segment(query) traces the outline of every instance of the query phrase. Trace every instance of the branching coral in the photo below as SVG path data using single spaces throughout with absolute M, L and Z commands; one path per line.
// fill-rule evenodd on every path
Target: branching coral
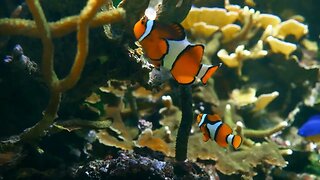
M 50 25 L 47 21 L 41 6 L 38 0 L 34 1 L 28 0 L 27 4 L 33 16 L 34 21 L 17 19 L 1 19 L 0 24 L 2 30 L 0 34 L 9 35 L 23 35 L 37 37 L 41 38 L 43 46 L 42 64 L 42 68 L 41 68 L 43 76 L 51 92 L 49 103 L 45 111 L 42 119 L 33 127 L 27 130 L 20 135 L 22 142 L 31 142 L 36 140 L 44 135 L 46 130 L 55 120 L 59 105 L 61 96 L 62 93 L 71 88 L 77 83 L 79 79 L 84 66 L 88 50 L 88 33 L 90 25 L 95 26 L 101 25 L 105 23 L 110 23 L 122 20 L 124 17 L 124 11 L 120 9 L 108 12 L 101 13 L 92 21 L 99 8 L 103 5 L 104 1 L 96 1 L 92 0 L 88 2 L 86 6 L 82 11 L 80 15 L 66 18 Z M 68 76 L 61 80 L 58 79 L 53 68 L 54 54 L 54 46 L 52 40 L 52 36 L 62 36 L 75 30 L 77 27 L 77 35 L 78 45 L 77 52 L 74 63 Z
M 278 146 L 272 142 L 263 142 L 262 144 L 254 142 L 251 138 L 267 138 L 287 127 L 285 123 L 280 123 L 273 127 L 266 129 L 252 129 L 241 126 L 235 123 L 235 120 L 240 120 L 235 117 L 235 108 L 230 105 L 225 106 L 223 120 L 232 127 L 236 128 L 236 132 L 244 137 L 244 141 L 242 146 L 239 151 L 234 151 L 230 149 L 225 150 L 212 141 L 206 143 L 202 141 L 202 135 L 198 127 L 195 126 L 195 121 L 193 121 L 194 125 L 191 130 L 188 144 L 187 159 L 195 161 L 199 159 L 204 160 L 212 160 L 216 161 L 215 168 L 225 174 L 235 174 L 239 173 L 252 178 L 256 173 L 254 167 L 258 165 L 272 165 L 282 167 L 286 165 L 286 163 L 282 157 Z M 109 146 L 115 146 L 124 149 L 132 149 L 135 147 L 148 147 L 153 150 L 163 152 L 166 156 L 173 157 L 181 153 L 181 151 L 177 151 L 176 145 L 179 140 L 177 135 L 179 130 L 179 125 L 181 120 L 182 113 L 180 109 L 174 105 L 170 96 L 162 96 L 161 100 L 164 107 L 159 109 L 159 114 L 161 115 L 160 122 L 161 126 L 152 130 L 150 127 L 142 131 L 136 141 L 132 144 L 131 138 L 136 136 L 131 134 L 128 139 L 123 137 L 127 137 L 123 132 L 134 132 L 137 127 L 119 126 L 112 131 L 117 132 L 117 134 L 114 138 L 109 132 L 101 131 L 98 135 L 100 142 Z M 120 117 L 120 113 L 118 110 L 116 118 L 110 111 L 111 109 L 116 110 L 115 108 L 109 107 L 105 107 L 109 112 L 108 114 L 117 121 L 124 121 L 124 119 Z M 258 99 L 264 99 L 265 96 L 277 96 L 276 92 L 269 95 L 262 95 L 258 98 L 254 98 L 254 103 L 257 103 Z M 153 94 L 154 98 L 160 100 L 158 94 Z M 145 96 L 140 96 L 140 98 L 148 99 L 151 97 Z M 140 113 L 145 111 L 140 107 Z M 110 141 L 110 139 L 114 139 L 116 141 Z M 254 156 L 249 156 L 249 154 L 254 154 Z M 110 92 L 117 93 L 114 90 Z M 250 93 L 255 97 L 255 94 Z M 121 113 L 123 118 L 124 113 Z M 266 101 L 270 100 L 268 97 Z M 262 104 L 267 104 L 266 102 Z
M 230 96 L 231 96 L 231 100 L 233 103 L 235 105 L 239 107 L 245 106 L 250 104 L 254 104 L 253 112 L 254 111 L 258 111 L 262 110 L 280 94 L 276 91 L 268 94 L 263 94 L 258 97 L 256 97 L 256 89 L 252 88 L 248 88 L 250 89 L 243 89 L 241 90 L 237 89 L 233 90 Z
M 197 127 L 193 126 L 190 135 L 188 145 L 188 159 L 195 161 L 198 159 L 205 160 L 215 160 L 216 163 L 215 167 L 221 172 L 225 174 L 231 174 L 240 173 L 250 177 L 256 174 L 254 167 L 260 164 L 268 164 L 282 167 L 286 165 L 286 163 L 281 155 L 277 145 L 272 142 L 255 143 L 249 138 L 264 138 L 269 136 L 282 130 L 287 126 L 281 123 L 279 126 L 264 130 L 254 130 L 242 127 L 236 131 L 245 137 L 244 143 L 240 151 L 232 151 L 231 149 L 225 150 L 212 141 L 208 142 L 202 142 L 202 134 Z M 179 140 L 176 136 L 178 133 L 181 114 L 181 111 L 167 100 L 166 96 L 163 101 L 165 106 L 160 112 L 164 117 L 160 120 L 161 128 L 153 130 L 149 129 L 144 130 L 139 136 L 138 140 L 135 142 L 135 146 L 146 146 L 153 150 L 162 152 L 166 155 L 172 157 L 174 156 L 175 143 Z M 237 126 L 238 128 L 241 127 L 234 124 L 232 110 L 229 104 L 225 111 L 224 121 L 233 127 Z M 254 154 L 253 156 L 249 156 L 249 154 Z M 177 151 L 176 151 L 176 153 L 182 153 Z
M 238 75 L 242 75 L 242 67 L 245 60 L 262 58 L 273 53 L 283 54 L 286 59 L 290 59 L 290 55 L 296 50 L 296 44 L 290 43 L 284 40 L 287 36 L 292 35 L 294 36 L 296 40 L 299 40 L 308 33 L 308 27 L 305 25 L 295 20 L 291 19 L 281 22 L 280 18 L 271 14 L 263 14 L 247 7 L 242 8 L 236 5 L 230 5 L 227 0 L 224 8 L 192 8 L 189 14 L 183 22 L 184 27 L 192 33 L 198 39 L 204 38 L 207 42 L 212 40 L 209 38 L 218 38 L 212 35 L 218 32 L 222 32 L 222 40 L 213 46 L 221 47 L 217 55 L 228 67 L 237 68 Z M 258 31 L 264 31 L 261 37 L 257 38 L 259 35 Z M 253 37 L 259 41 L 252 42 Z M 266 48 L 269 44 L 270 49 Z M 218 17 L 216 18 L 207 18 L 209 17 Z M 242 24 L 240 26 L 234 23 Z M 219 48 L 211 48 L 215 50 Z M 227 53 L 234 51 L 234 53 Z
M 283 61 L 278 59 L 293 59 L 292 54 L 300 48 L 297 44 L 301 41 L 308 31 L 308 27 L 294 20 L 282 21 L 279 17 L 269 14 L 264 14 L 249 8 L 226 4 L 224 8 L 192 8 L 186 20 L 182 23 L 190 34 L 191 40 L 200 41 L 206 43 L 206 51 L 203 61 L 209 61 L 215 57 L 219 57 L 227 66 L 217 73 L 215 85 L 211 79 L 207 86 L 199 86 L 195 85 L 180 87 L 173 83 L 169 82 L 158 88 L 158 93 L 147 90 L 140 84 L 131 84 L 131 79 L 138 76 L 124 77 L 125 81 L 109 80 L 108 86 L 100 87 L 100 91 L 96 91 L 85 103 L 99 105 L 97 121 L 89 122 L 77 119 L 73 119 L 65 121 L 55 121 L 62 93 L 74 87 L 78 81 L 82 72 L 88 52 L 88 32 L 90 28 L 120 21 L 124 19 L 124 7 L 127 15 L 126 22 L 120 26 L 131 31 L 131 27 L 142 14 L 150 1 L 122 1 L 117 9 L 103 11 L 96 13 L 105 1 L 90 0 L 80 15 L 64 18 L 56 22 L 47 22 L 38 1 L 27 1 L 35 20 L 9 19 L 0 19 L 0 33 L 4 35 L 19 35 L 42 39 L 43 48 L 42 67 L 43 75 L 51 93 L 50 101 L 41 121 L 33 127 L 22 133 L 18 138 L 24 142 L 32 142 L 43 136 L 46 132 L 53 133 L 65 130 L 70 131 L 83 127 L 98 129 L 97 136 L 100 143 L 110 146 L 132 151 L 137 147 L 148 147 L 155 151 L 159 151 L 169 157 L 174 157 L 179 161 L 190 160 L 195 161 L 204 160 L 219 171 L 225 174 L 240 174 L 249 178 L 256 175 L 257 167 L 264 167 L 275 166 L 282 167 L 287 165 L 282 156 L 289 146 L 284 147 L 273 142 L 275 136 L 279 137 L 280 133 L 292 123 L 291 117 L 294 112 L 287 115 L 301 100 L 304 95 L 317 79 L 318 69 L 296 61 Z M 218 113 L 224 122 L 234 129 L 236 133 L 243 137 L 243 143 L 240 149 L 234 150 L 230 148 L 224 149 L 220 147 L 213 141 L 203 142 L 202 135 L 193 118 L 194 113 Z M 75 31 L 77 32 L 78 47 L 76 56 L 69 74 L 63 79 L 58 78 L 53 67 L 54 57 L 54 48 L 52 39 L 61 37 Z M 162 5 L 158 6 L 158 21 L 172 21 L 181 22 L 189 11 L 192 1 L 164 0 Z M 128 47 L 128 55 L 133 59 L 140 62 L 139 67 L 148 65 L 142 55 L 141 49 L 134 50 Z M 319 104 L 317 98 L 308 100 L 308 104 Z M 0 147 L 9 147 L 8 142 L 3 142 Z M 237 73 L 233 73 L 228 67 L 237 68 Z M 291 31 L 292 27 L 299 31 Z M 130 47 L 135 43 L 129 42 Z M 246 61 L 250 59 L 260 61 Z M 295 37 L 292 41 L 289 36 Z M 316 87 L 313 91 L 320 89 Z
M 40 38 L 40 34 L 38 30 L 34 21 L 30 20 L 22 19 L 6 18 L 2 18 L 0 21 L 0 34 L 5 35 L 20 35 L 24 36 Z M 47 22 L 51 33 L 52 38 L 58 38 L 66 35 L 77 30 L 77 23 L 79 19 L 79 16 L 69 16 L 62 19 L 56 22 Z M 114 10 L 99 12 L 90 22 L 90 27 L 92 28 L 101 26 L 105 24 L 117 22 L 124 17 L 125 11 L 120 8 Z

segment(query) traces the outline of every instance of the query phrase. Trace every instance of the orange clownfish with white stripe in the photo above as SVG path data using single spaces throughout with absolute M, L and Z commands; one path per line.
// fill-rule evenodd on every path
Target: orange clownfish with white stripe
M 241 136 L 232 134 L 232 129 L 226 124 L 221 121 L 221 119 L 217 114 L 213 115 L 203 114 L 199 114 L 197 117 L 197 122 L 199 127 L 203 134 L 203 141 L 206 142 L 210 139 L 214 140 L 219 145 L 223 147 L 227 147 L 229 145 L 233 146 L 236 149 L 240 147 L 242 140 Z
M 163 24 L 155 20 L 151 20 L 144 16 L 135 24 L 134 29 L 134 35 L 141 45 L 144 51 L 151 61 L 151 62 L 158 70 L 161 67 L 171 72 L 172 76 L 178 83 L 183 84 L 190 84 L 194 82 L 196 78 L 199 78 L 203 84 L 206 84 L 209 79 L 215 72 L 221 64 L 216 66 L 211 65 L 201 64 L 202 59 L 204 51 L 204 46 L 200 44 L 192 44 L 187 40 L 186 35 L 184 29 L 180 24 L 176 23 L 167 24 Z

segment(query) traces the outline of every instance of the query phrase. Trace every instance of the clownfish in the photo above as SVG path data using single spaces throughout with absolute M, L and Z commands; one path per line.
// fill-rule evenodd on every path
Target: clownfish
M 320 142 L 320 114 L 312 116 L 298 129 L 298 135 L 299 135 L 305 138 L 306 140 L 314 142 Z
M 158 69 L 163 68 L 170 71 L 172 76 L 178 83 L 183 84 L 190 84 L 194 82 L 196 78 L 199 78 L 203 84 L 206 84 L 209 79 L 215 72 L 221 64 L 216 66 L 211 65 L 201 64 L 202 59 L 204 51 L 204 46 L 200 44 L 191 44 L 187 39 L 184 29 L 180 24 L 176 23 L 167 24 L 163 24 L 155 20 L 151 20 L 144 16 L 135 24 L 133 29 L 135 37 L 141 45 L 145 53 L 149 58 L 151 63 Z
M 241 136 L 232 134 L 232 130 L 228 125 L 223 123 L 220 118 L 217 114 L 213 115 L 203 114 L 199 114 L 197 117 L 197 122 L 199 127 L 203 134 L 203 141 L 206 142 L 210 139 L 214 140 L 219 145 L 223 147 L 227 147 L 229 145 L 233 146 L 236 149 L 240 147 L 242 140 Z

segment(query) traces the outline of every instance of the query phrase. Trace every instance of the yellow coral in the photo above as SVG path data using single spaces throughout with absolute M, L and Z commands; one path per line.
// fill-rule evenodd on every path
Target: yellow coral
M 247 88 L 249 89 L 238 90 L 240 89 L 234 89 L 231 94 L 231 98 L 235 105 L 240 106 L 240 107 L 243 106 L 256 102 L 257 99 L 255 95 L 256 95 L 256 89 L 252 88 Z
M 198 37 L 202 37 L 207 38 L 211 37 L 213 34 L 214 33 L 219 29 L 219 27 L 214 25 L 209 25 L 204 22 L 199 22 L 197 23 L 196 23 L 192 26 L 190 30 L 192 33 L 193 34 Z
M 225 9 L 232 12 L 240 13 L 242 10 L 240 6 L 239 5 L 231 4 L 225 4 Z
M 221 30 L 223 34 L 223 41 L 227 42 L 228 41 L 229 41 L 235 37 L 236 34 L 240 32 L 241 28 L 239 25 L 233 24 L 229 24 L 221 28 Z
M 260 24 L 263 28 L 267 28 L 268 25 L 272 25 L 270 26 L 274 27 L 279 24 L 280 24 L 281 20 L 279 17 L 271 14 L 260 14 L 257 19 L 258 24 Z
M 217 54 L 217 56 L 221 59 L 223 63 L 227 65 L 229 67 L 237 67 L 239 66 L 239 62 L 235 53 L 233 53 L 229 55 L 227 51 L 225 49 L 221 49 Z
M 220 27 L 222 27 L 228 24 L 235 22 L 238 17 L 238 13 L 234 12 L 227 12 L 226 9 L 218 8 L 192 8 L 189 13 L 188 15 L 182 23 L 182 24 L 187 30 L 192 29 L 190 28 L 194 26 L 194 24 L 199 22 L 203 22 L 209 25 L 214 25 Z
M 184 28 L 188 30 L 191 29 L 191 28 L 195 23 L 200 22 L 201 22 L 200 16 L 198 14 L 202 13 L 201 12 L 200 8 L 192 8 L 189 12 L 187 16 L 184 21 L 181 22 L 183 23 L 181 23 Z
M 281 39 L 284 39 L 286 36 L 291 35 L 295 36 L 296 39 L 300 39 L 300 38 L 308 33 L 308 26 L 301 23 L 296 20 L 292 19 L 285 21 L 281 23 L 280 24 L 278 28 L 277 37 Z
M 302 40 L 301 44 L 302 42 L 302 44 L 307 50 L 317 52 L 319 49 L 316 41 L 312 41 L 307 39 L 303 39 L 305 40 Z
M 232 12 L 228 12 L 224 9 L 220 8 L 203 8 L 203 10 L 201 14 L 201 17 L 204 17 L 204 22 L 208 23 L 206 24 L 215 25 L 221 27 L 225 26 L 225 25 L 233 23 L 238 17 L 238 13 Z
M 285 42 L 271 36 L 269 36 L 266 40 L 269 44 L 272 51 L 272 52 L 276 53 L 280 53 L 283 54 L 288 58 L 291 53 L 296 50 L 297 46 L 295 44 L 287 42 Z
M 247 88 L 249 89 L 244 89 L 238 90 L 240 89 L 234 89 L 231 94 L 230 96 L 232 100 L 233 103 L 239 107 L 245 106 L 250 104 L 254 104 L 254 105 L 253 111 L 258 111 L 263 109 L 273 101 L 279 94 L 277 91 L 267 94 L 263 94 L 258 97 L 256 97 L 256 89 L 254 88 Z
M 253 111 L 258 111 L 263 109 L 277 97 L 279 96 L 279 92 L 276 91 L 268 94 L 263 94 L 258 97 L 256 102 L 255 103 L 255 109 L 254 107 Z
M 255 58 L 253 59 L 261 58 L 267 55 L 269 53 L 265 50 L 263 50 L 263 41 L 261 40 L 259 40 L 255 46 L 250 50 L 251 53 L 250 58 Z
M 221 49 L 217 54 L 218 57 L 229 67 L 237 67 L 238 69 L 238 75 L 240 75 L 242 74 L 241 71 L 243 63 L 243 61 L 247 59 L 252 58 L 252 53 L 248 50 L 246 50 L 244 45 L 239 45 L 236 49 L 234 53 L 232 53 L 229 55 L 227 51 L 225 49 Z M 255 55 L 258 54 L 257 52 Z

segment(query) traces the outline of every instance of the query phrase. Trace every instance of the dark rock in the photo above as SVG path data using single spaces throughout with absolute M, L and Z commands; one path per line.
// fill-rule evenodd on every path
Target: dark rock
M 147 157 L 142 156 L 132 152 L 128 152 L 120 151 L 117 158 L 116 156 L 114 159 L 98 160 L 92 161 L 87 164 L 80 166 L 75 170 L 73 178 L 76 179 L 142 179 L 209 179 L 208 174 L 204 172 L 201 168 L 194 163 L 188 162 L 182 162 L 178 163 L 162 161 L 155 159 Z

